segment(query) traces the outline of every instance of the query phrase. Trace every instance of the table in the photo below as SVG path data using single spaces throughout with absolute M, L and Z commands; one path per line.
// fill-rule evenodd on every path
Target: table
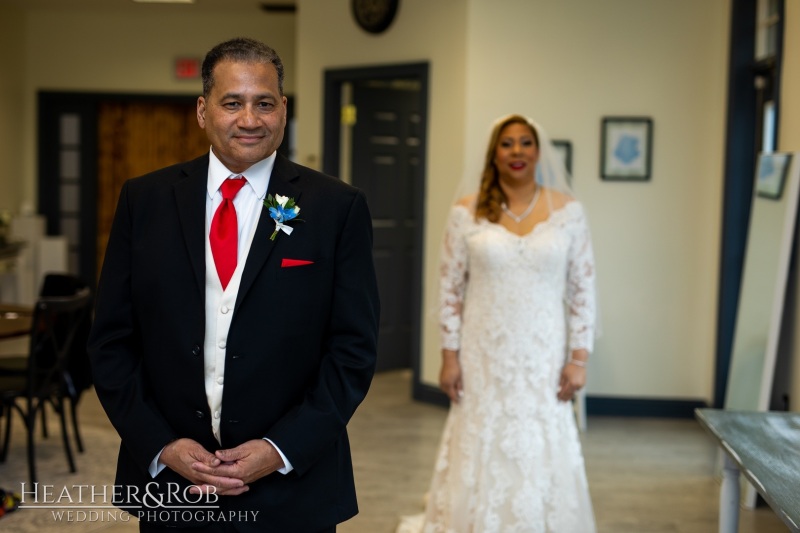
M 719 533 L 735 533 L 738 529 L 738 519 L 740 499 L 740 472 L 750 482 L 792 532 L 800 532 L 800 413 L 741 411 L 734 411 L 704 408 L 695 410 L 695 416 L 702 426 L 710 432 L 725 453 L 720 501 Z
M 0 304 L 0 339 L 6 339 L 16 337 L 20 337 L 29 334 L 31 328 L 32 314 L 32 308 L 24 306 L 4 304 Z

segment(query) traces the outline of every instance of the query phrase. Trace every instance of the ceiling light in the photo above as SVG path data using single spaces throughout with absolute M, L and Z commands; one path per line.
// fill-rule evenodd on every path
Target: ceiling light
M 134 2 L 139 3 L 164 3 L 185 4 L 193 4 L 196 0 L 133 0 Z

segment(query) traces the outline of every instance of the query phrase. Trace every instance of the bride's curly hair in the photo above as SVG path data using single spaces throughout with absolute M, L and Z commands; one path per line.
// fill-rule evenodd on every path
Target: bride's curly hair
M 496 223 L 500 218 L 502 210 L 501 206 L 507 199 L 499 184 L 499 178 L 494 159 L 501 132 L 510 124 L 518 123 L 526 126 L 531 129 L 537 148 L 539 144 L 539 137 L 535 127 L 526 117 L 516 114 L 511 114 L 497 121 L 492 130 L 488 146 L 479 189 L 475 213 L 475 219 L 485 218 L 491 222 Z

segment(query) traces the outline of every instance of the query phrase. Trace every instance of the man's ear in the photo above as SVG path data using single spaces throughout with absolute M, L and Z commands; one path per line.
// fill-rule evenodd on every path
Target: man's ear
M 206 106 L 204 96 L 199 96 L 197 102 L 197 117 L 198 123 L 201 129 L 205 129 L 205 110 Z

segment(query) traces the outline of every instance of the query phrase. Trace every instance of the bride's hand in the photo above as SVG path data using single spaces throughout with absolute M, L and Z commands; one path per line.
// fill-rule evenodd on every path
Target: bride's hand
M 586 381 L 586 368 L 569 363 L 567 363 L 562 370 L 559 384 L 559 388 L 557 396 L 560 401 L 570 401 L 574 396 L 574 394 L 584 386 Z
M 443 357 L 440 375 L 440 387 L 445 392 L 452 402 L 458 403 L 463 394 L 463 388 L 461 368 L 458 359 L 458 352 L 451 350 L 442 350 Z

